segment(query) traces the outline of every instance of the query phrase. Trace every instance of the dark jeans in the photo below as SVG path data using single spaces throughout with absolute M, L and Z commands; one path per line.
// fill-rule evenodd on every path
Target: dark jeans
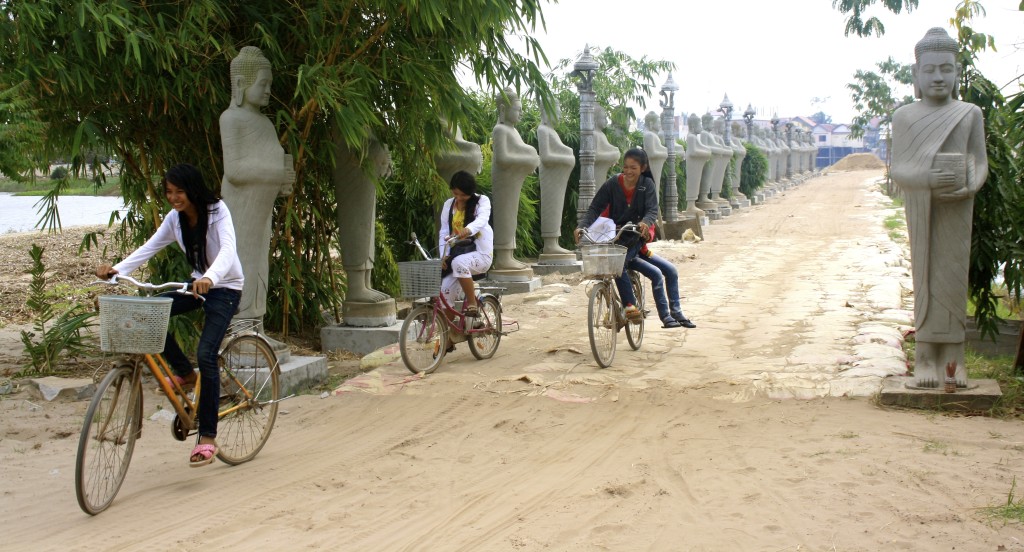
M 637 242 L 628 247 L 624 265 L 622 273 L 614 280 L 624 307 L 628 305 L 635 305 L 637 301 L 632 286 L 627 270 L 631 262 L 637 255 L 642 245 L 638 240 L 633 240 Z
M 681 307 L 678 284 L 678 272 L 672 263 L 653 254 L 649 258 L 639 255 L 630 261 L 627 267 L 640 273 L 651 281 L 652 292 L 660 319 L 665 322 L 673 318 L 684 317 Z
M 161 295 L 173 299 L 171 311 L 172 316 L 203 308 L 205 316 L 205 321 L 196 352 L 196 358 L 200 373 L 201 392 L 198 407 L 198 431 L 200 436 L 216 437 L 217 430 L 220 384 L 218 357 L 219 348 L 234 315 L 237 311 L 241 295 L 241 291 L 223 288 L 213 288 L 205 295 L 206 301 L 175 292 L 169 292 Z M 189 360 L 173 337 L 168 333 L 163 354 L 174 373 L 183 377 L 189 375 L 193 369 Z

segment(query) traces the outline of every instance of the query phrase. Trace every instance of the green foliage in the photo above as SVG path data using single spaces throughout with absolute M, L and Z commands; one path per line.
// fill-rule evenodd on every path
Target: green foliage
M 27 95 L 28 87 L 26 83 L 5 83 L 0 80 L 0 172 L 17 181 L 33 180 L 34 169 L 41 165 L 40 156 L 35 152 L 42 148 L 44 126 L 38 118 L 38 111 L 33 108 L 33 103 Z
M 767 181 L 769 170 L 768 158 L 762 150 L 752 143 L 744 142 L 746 150 L 746 155 L 743 160 L 742 164 L 740 184 L 740 191 L 748 197 L 753 197 L 758 190 L 762 189 Z
M 33 266 L 27 271 L 32 277 L 29 289 L 29 297 L 26 304 L 36 317 L 32 332 L 21 330 L 21 339 L 30 362 L 26 367 L 30 373 L 44 375 L 53 374 L 60 359 L 65 356 L 77 356 L 90 349 L 80 331 L 91 325 L 91 319 L 95 317 L 95 312 L 89 312 L 80 305 L 60 309 L 55 297 L 47 287 L 46 269 L 42 260 L 44 249 L 34 244 L 29 252 Z
M 887 128 L 890 123 L 893 111 L 901 105 L 914 101 L 913 95 L 904 93 L 901 97 L 897 95 L 900 89 L 912 88 L 913 82 L 910 65 L 898 63 L 891 56 L 884 61 L 877 63 L 880 72 L 857 70 L 854 76 L 855 82 L 846 85 L 851 91 L 851 96 L 858 114 L 853 118 L 851 126 L 851 136 L 855 138 L 863 136 L 872 119 L 876 117 L 880 119 L 880 127 Z
M 222 170 L 217 118 L 230 102 L 229 62 L 244 45 L 260 46 L 275 71 L 269 114 L 287 151 L 294 156 L 297 178 L 292 197 L 281 199 L 275 207 L 270 280 L 279 287 L 268 301 L 267 325 L 286 333 L 319 324 L 321 307 L 336 308 L 344 292 L 343 273 L 331 257 L 336 233 L 334 187 L 331 179 L 336 142 L 361 150 L 371 132 L 390 147 L 398 172 L 394 177 L 413 198 L 437 198 L 431 152 L 448 141 L 437 117 L 465 126 L 473 112 L 472 95 L 462 89 L 457 74 L 467 69 L 478 85 L 492 89 L 531 87 L 546 97 L 549 89 L 538 65 L 546 60 L 533 34 L 542 14 L 535 0 L 480 3 L 470 6 L 450 0 L 414 4 L 384 0 L 295 3 L 272 0 L 231 1 L 205 0 L 146 3 L 87 0 L 56 0 L 48 2 L 0 2 L 0 90 L 22 85 L 46 127 L 45 145 L 31 149 L 68 152 L 73 172 L 88 165 L 99 166 L 108 153 L 123 161 L 121 187 L 128 209 L 116 236 L 124 251 L 136 248 L 154 231 L 167 207 L 155 184 L 167 167 L 185 160 L 198 166 L 211 186 L 220 181 Z M 155 280 L 171 280 L 182 263 L 159 257 L 148 266 Z M 385 224 L 377 245 L 387 248 L 408 232 Z M 390 254 L 378 250 L 377 259 L 381 279 L 388 280 Z M 410 205 L 417 217 L 430 219 L 433 201 Z M 62 191 L 58 180 L 53 197 Z M 389 190 L 383 181 L 377 191 Z
M 838 9 L 842 14 L 849 14 L 845 27 L 845 35 L 848 36 L 852 33 L 862 37 L 871 35 L 880 36 L 884 34 L 885 28 L 881 21 L 876 17 L 865 17 L 865 11 L 879 0 L 833 0 L 833 7 Z M 881 0 L 885 8 L 898 15 L 903 10 L 909 12 L 918 6 L 918 0 Z
M 1016 477 L 1014 477 L 1011 484 L 1011 488 L 1007 496 L 1006 503 L 998 506 L 988 507 L 983 509 L 990 517 L 997 518 L 1008 521 L 1024 522 L 1024 498 L 1019 498 L 1015 497 L 1016 481 Z M 1024 2 L 1022 2 L 1022 9 L 1024 9 Z

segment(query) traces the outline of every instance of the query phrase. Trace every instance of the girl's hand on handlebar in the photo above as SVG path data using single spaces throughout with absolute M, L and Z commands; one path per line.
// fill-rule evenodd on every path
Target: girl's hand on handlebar
M 193 296 L 203 295 L 207 293 L 213 285 L 211 279 L 204 277 L 197 280 L 192 283 L 192 292 Z
M 579 244 L 583 230 L 582 228 L 576 228 L 574 231 L 574 239 L 576 244 Z
M 119 273 L 118 271 L 112 268 L 112 266 L 108 264 L 102 264 L 97 267 L 95 273 L 97 277 L 101 279 L 106 280 Z

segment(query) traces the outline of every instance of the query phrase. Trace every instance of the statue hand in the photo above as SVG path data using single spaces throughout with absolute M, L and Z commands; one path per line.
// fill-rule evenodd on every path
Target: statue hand
M 955 175 L 951 171 L 943 169 L 930 169 L 928 177 L 928 183 L 930 188 L 938 190 L 946 188 L 951 188 L 955 185 L 956 179 Z
M 953 189 L 950 191 L 945 191 L 937 192 L 935 196 L 937 200 L 947 202 L 960 200 L 969 198 L 972 195 L 970 191 L 967 187 L 962 187 L 957 189 Z

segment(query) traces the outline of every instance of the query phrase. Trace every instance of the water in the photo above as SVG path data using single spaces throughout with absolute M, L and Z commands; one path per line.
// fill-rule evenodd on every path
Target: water
M 104 224 L 108 222 L 112 211 L 117 210 L 124 211 L 123 198 L 100 196 L 63 196 L 58 199 L 58 210 L 62 227 Z M 40 197 L 17 196 L 7 193 L 0 193 L 0 234 L 15 232 L 27 232 L 37 230 L 36 226 L 40 219 L 39 203 Z

